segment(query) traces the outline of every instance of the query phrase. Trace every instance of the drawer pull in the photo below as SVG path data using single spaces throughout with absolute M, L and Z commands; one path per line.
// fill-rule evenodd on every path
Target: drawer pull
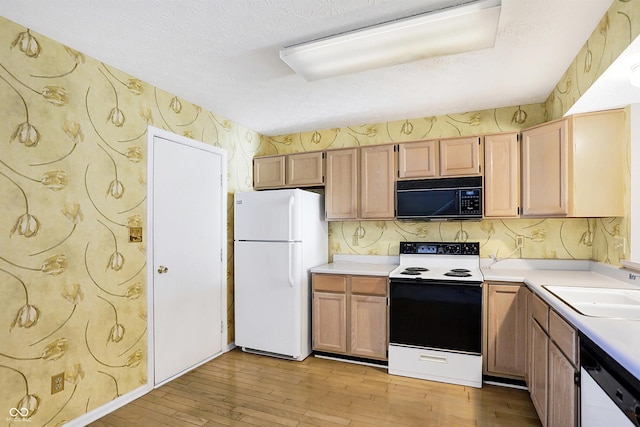
M 430 362 L 434 363 L 447 364 L 447 357 L 429 355 L 425 354 L 420 354 L 419 359 L 422 362 Z

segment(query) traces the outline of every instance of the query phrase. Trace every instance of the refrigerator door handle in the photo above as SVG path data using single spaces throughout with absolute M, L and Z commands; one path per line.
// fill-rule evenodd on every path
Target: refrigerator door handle
M 288 221 L 288 225 L 289 241 L 293 241 L 293 213 L 295 200 L 294 196 L 290 196 L 288 202 L 288 215 L 289 213 Z
M 295 284 L 294 282 L 293 273 L 293 243 L 289 243 L 288 258 L 288 278 L 290 287 L 293 288 Z

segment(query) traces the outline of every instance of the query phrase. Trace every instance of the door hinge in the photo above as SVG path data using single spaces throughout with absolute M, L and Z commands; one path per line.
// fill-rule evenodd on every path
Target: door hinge
M 520 215 L 520 208 L 518 205 L 517 210 L 517 214 Z
M 581 383 L 580 371 L 576 371 L 574 374 L 574 384 L 580 387 Z
M 221 334 L 224 333 L 224 321 L 221 321 L 221 331 L 220 329 Z
M 223 252 L 221 247 L 220 252 L 220 261 L 223 261 Z

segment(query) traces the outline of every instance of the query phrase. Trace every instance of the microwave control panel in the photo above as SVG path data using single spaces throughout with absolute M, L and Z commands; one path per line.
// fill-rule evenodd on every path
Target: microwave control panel
M 481 189 L 463 189 L 459 190 L 460 206 L 460 212 L 463 214 L 481 214 Z

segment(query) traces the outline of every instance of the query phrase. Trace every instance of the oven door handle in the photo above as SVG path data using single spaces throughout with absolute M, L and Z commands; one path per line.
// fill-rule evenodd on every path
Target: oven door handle
M 449 362 L 448 361 L 447 357 L 443 356 L 438 356 L 421 353 L 420 353 L 419 357 L 419 361 L 424 362 L 438 363 L 442 364 L 446 364 Z

